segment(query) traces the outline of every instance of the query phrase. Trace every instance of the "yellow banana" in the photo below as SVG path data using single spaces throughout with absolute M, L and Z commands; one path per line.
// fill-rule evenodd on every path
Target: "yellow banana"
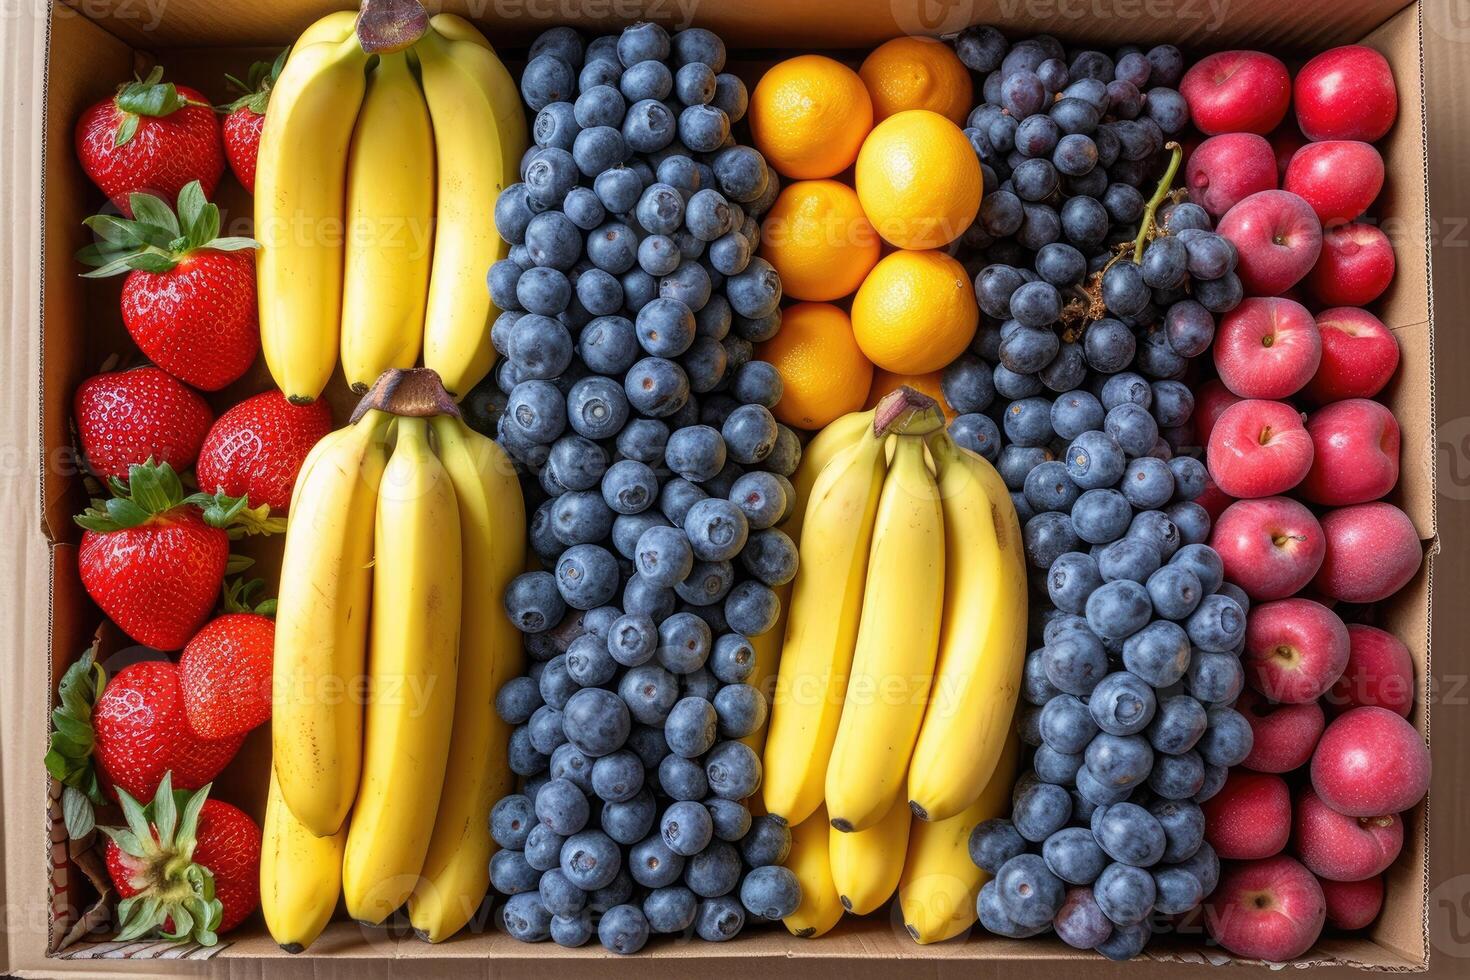
M 314 836 L 293 816 L 281 797 L 278 781 L 272 773 L 264 822 L 260 874 L 261 909 L 270 935 L 287 953 L 303 952 L 321 933 L 331 918 L 340 894 L 342 861 L 346 830 L 324 837 Z
M 792 844 L 785 865 L 795 875 L 801 886 L 802 897 L 797 909 L 783 920 L 788 932 L 800 938 L 817 938 L 831 930 L 840 919 L 844 910 L 833 880 L 829 841 L 832 833 L 824 807 L 819 805 L 816 811 L 806 820 L 791 829 Z
M 450 13 L 439 13 L 430 18 L 428 27 L 446 38 L 453 41 L 474 43 L 488 50 L 494 50 L 489 42 L 473 23 L 460 16 Z
M 343 856 L 343 889 L 349 914 L 360 922 L 378 924 L 408 899 L 423 867 L 444 782 L 453 721 L 462 605 L 460 517 L 451 478 L 430 447 L 425 418 L 398 418 L 397 441 L 385 471 L 376 514 L 370 659 L 371 692 L 367 703 L 362 777 Z
M 870 433 L 838 453 L 815 480 L 803 519 L 800 541 L 801 566 L 793 583 L 789 613 L 764 756 L 763 800 L 766 810 L 794 826 L 806 820 L 823 800 L 823 786 L 837 729 L 857 634 L 874 522 L 886 468 L 884 440 Z
M 496 443 L 468 429 L 459 419 L 438 415 L 430 422 L 439 457 L 453 484 L 459 509 L 464 569 L 460 655 L 452 737 L 442 794 L 420 880 L 408 901 L 410 921 L 421 937 L 435 943 L 456 934 L 478 909 L 489 885 L 488 864 L 494 846 L 487 829 L 490 810 L 494 802 L 511 791 L 513 776 L 506 764 L 509 729 L 494 710 L 494 696 L 499 687 L 523 669 L 520 636 L 505 612 L 501 597 L 506 586 L 523 568 L 525 555 L 524 508 L 520 487 L 510 461 Z
M 438 372 L 450 393 L 462 398 L 492 367 L 494 356 L 489 327 L 497 312 L 491 304 L 484 280 L 490 264 L 508 254 L 508 245 L 498 236 L 491 218 L 498 193 L 517 178 L 520 159 L 526 148 L 526 124 L 515 81 L 488 45 L 450 40 L 432 29 L 412 48 L 420 64 L 424 91 L 433 122 L 438 171 L 434 246 L 424 334 L 424 364 Z
M 799 466 L 792 480 L 794 499 L 790 515 L 780 528 L 799 544 L 801 524 L 808 498 L 818 475 L 838 452 L 858 440 L 873 423 L 874 412 L 849 413 L 817 433 L 804 449 Z M 748 682 L 765 694 L 769 706 L 785 634 L 792 588 L 789 583 L 775 589 L 780 611 L 772 629 L 750 640 L 756 655 L 756 666 Z M 769 726 L 763 726 L 741 740 L 759 754 L 763 752 Z M 764 797 L 758 794 L 746 802 L 754 814 L 764 813 Z
M 987 876 L 969 859 L 968 842 L 971 831 L 982 821 L 1007 814 L 1019 747 L 1018 739 L 1009 736 L 1002 741 L 1000 757 L 980 793 L 973 802 L 950 817 L 935 821 L 913 820 L 899 888 L 899 900 L 907 933 L 919 944 L 939 942 L 961 934 L 973 925 L 977 919 L 976 899 Z
M 386 434 L 392 417 L 372 410 L 356 425 L 331 433 L 318 442 L 302 467 L 294 488 L 281 568 L 273 672 L 273 765 L 284 800 L 297 819 L 315 836 L 332 835 L 342 826 L 356 795 L 361 760 L 362 706 L 358 693 L 364 675 L 373 553 L 373 519 L 380 482 L 387 459 Z
M 989 782 L 1010 730 L 1026 652 L 1027 610 L 1027 577 L 1018 519 L 1004 483 L 987 460 L 959 448 L 947 434 L 939 433 L 928 442 L 936 463 L 943 506 L 946 567 L 944 616 L 935 682 L 908 773 L 908 796 L 913 812 L 923 820 L 944 820 L 964 810 Z
M 896 803 L 904 803 L 905 777 L 931 686 L 943 611 L 945 566 L 943 517 L 936 484 L 926 465 L 922 437 L 900 435 L 879 502 L 866 576 L 861 617 L 845 700 L 826 773 L 825 800 L 834 828 L 856 832 L 875 826 Z
M 416 363 L 422 340 L 433 240 L 435 172 L 433 136 L 427 107 L 404 52 L 383 54 L 371 76 L 352 138 L 347 167 L 346 239 L 341 328 L 341 361 L 349 386 L 363 392 L 388 368 L 411 368 Z
M 262 351 L 275 383 L 292 402 L 315 401 L 327 384 L 336 366 L 341 315 L 345 183 L 349 143 L 365 90 L 365 69 L 368 59 L 354 33 L 341 38 L 295 48 L 273 89 L 259 148 L 255 197 L 255 237 L 259 240 L 257 284 Z
M 862 916 L 877 909 L 892 896 L 899 883 L 904 864 L 911 819 L 910 810 L 900 800 L 869 829 L 844 833 L 833 826 L 829 831 L 829 856 L 833 882 L 844 910 Z
M 327 42 L 339 42 L 354 33 L 358 16 L 358 10 L 333 11 L 320 18 L 307 27 L 292 44 L 292 50 L 302 49 L 316 43 Z

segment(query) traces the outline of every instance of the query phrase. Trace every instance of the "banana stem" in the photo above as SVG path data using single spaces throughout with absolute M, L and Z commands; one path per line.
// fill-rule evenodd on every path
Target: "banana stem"
M 369 410 L 379 410 L 395 416 L 420 418 L 444 415 L 462 418 L 460 410 L 445 388 L 437 372 L 429 368 L 393 369 L 383 372 L 354 409 L 350 422 L 355 425 Z
M 416 0 L 363 0 L 356 25 L 356 32 L 362 49 L 369 54 L 384 54 L 406 49 L 423 37 L 428 28 L 428 14 L 422 4 Z
M 909 386 L 903 386 L 882 398 L 876 409 L 873 428 L 876 436 L 883 437 L 891 433 L 906 435 L 925 435 L 943 427 L 943 418 L 934 399 Z
M 1171 151 L 1170 161 L 1153 195 L 1147 203 L 1133 251 L 1133 263 L 1140 263 L 1150 232 L 1154 225 L 1155 213 L 1168 196 L 1182 159 L 1182 145 L 1172 140 L 1167 143 L 1165 148 Z

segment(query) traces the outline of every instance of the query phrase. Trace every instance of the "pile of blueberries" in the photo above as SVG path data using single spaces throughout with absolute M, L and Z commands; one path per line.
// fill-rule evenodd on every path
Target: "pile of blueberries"
M 521 181 L 501 193 L 494 220 L 511 253 L 489 271 L 489 289 L 501 312 L 491 334 L 498 351 L 496 437 L 523 469 L 534 506 L 530 542 L 544 569 L 520 574 L 506 591 L 505 608 L 523 635 L 531 669 L 499 690 L 495 709 L 512 728 L 508 763 L 524 785 L 493 808 L 491 884 L 506 897 L 502 923 L 517 939 L 580 946 L 595 936 L 614 953 L 636 953 L 653 933 L 692 933 L 710 942 L 731 939 L 750 921 L 783 918 L 800 903 L 800 886 L 782 864 L 791 843 L 787 827 L 744 806 L 761 782 L 761 759 L 742 739 L 763 728 L 769 705 L 751 680 L 756 656 L 749 638 L 771 630 L 780 611 L 776 588 L 796 574 L 797 547 L 776 525 L 791 512 L 801 443 L 770 414 L 782 390 L 774 368 L 753 358 L 753 347 L 779 330 L 781 289 L 776 271 L 756 256 L 760 216 L 776 198 L 777 179 L 760 154 L 731 137 L 748 104 L 742 81 L 726 72 L 721 38 L 701 28 L 670 35 L 656 24 L 642 23 L 587 43 L 568 27 L 548 30 L 533 44 L 520 87 L 537 118 Z
M 967 131 L 989 186 L 977 222 L 965 239 L 985 320 L 974 346 L 943 373 L 943 395 L 959 415 L 950 426 L 958 442 L 992 460 L 1013 494 L 1033 575 L 1032 623 L 1037 648 L 1028 655 L 1017 725 L 1030 761 L 1014 790 L 1012 818 L 981 823 L 971 838 L 971 858 L 994 877 L 980 892 L 981 925 L 997 934 L 1021 938 L 1054 929 L 1065 942 L 1123 960 L 1142 952 L 1157 920 L 1194 910 L 1216 885 L 1219 861 L 1205 839 L 1201 807 L 1251 749 L 1251 728 L 1232 706 L 1244 683 L 1241 663 L 1248 599 L 1224 580 L 1221 559 L 1207 544 L 1211 518 L 1196 500 L 1207 487 L 1207 470 L 1191 455 L 1193 394 L 1180 378 L 1214 338 L 1215 316 L 1240 302 L 1235 252 L 1196 204 L 1170 203 L 1161 208 L 1140 263 L 1132 257 L 1148 196 L 1166 168 L 1165 141 L 1187 125 L 1187 108 L 1175 88 L 1185 64 L 1173 46 L 1068 53 L 1051 37 L 1009 43 L 995 30 L 978 26 L 956 38 L 957 53 L 970 68 L 988 74 Z

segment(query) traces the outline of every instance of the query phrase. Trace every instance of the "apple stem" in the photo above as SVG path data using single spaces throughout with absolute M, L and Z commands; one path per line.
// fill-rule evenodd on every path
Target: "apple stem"
M 1140 225 L 1140 229 L 1133 249 L 1133 261 L 1136 265 L 1141 262 L 1144 250 L 1154 228 L 1156 211 L 1169 196 L 1183 156 L 1182 145 L 1172 140 L 1165 144 L 1171 154 L 1169 163 L 1153 195 L 1147 203 Z

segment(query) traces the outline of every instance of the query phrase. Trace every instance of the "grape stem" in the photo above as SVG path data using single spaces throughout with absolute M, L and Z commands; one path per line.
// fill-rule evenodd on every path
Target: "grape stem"
M 1152 197 L 1147 203 L 1133 250 L 1133 261 L 1136 265 L 1141 262 L 1144 250 L 1155 222 L 1155 212 L 1169 196 L 1173 182 L 1182 159 L 1182 146 L 1176 141 L 1170 140 L 1165 146 L 1171 153 L 1170 161 Z

